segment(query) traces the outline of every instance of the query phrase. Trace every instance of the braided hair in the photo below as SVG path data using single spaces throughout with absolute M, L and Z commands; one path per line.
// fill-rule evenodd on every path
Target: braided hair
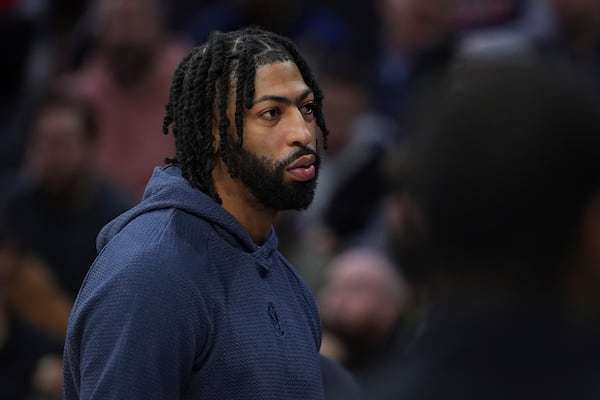
M 271 63 L 291 61 L 295 63 L 308 87 L 313 91 L 316 122 L 323 136 L 323 147 L 327 148 L 327 130 L 322 112 L 322 93 L 307 63 L 290 40 L 274 33 L 254 27 L 226 33 L 217 31 L 213 32 L 206 43 L 193 49 L 182 61 L 175 71 L 163 123 L 163 133 L 168 134 L 170 126 L 175 138 L 176 154 L 174 158 L 166 158 L 167 162 L 179 165 L 183 175 L 190 183 L 221 203 L 212 180 L 212 162 L 215 146 L 212 133 L 214 116 L 217 124 L 221 143 L 220 154 L 224 162 L 229 162 L 232 137 L 229 132 L 230 121 L 227 115 L 227 107 L 230 91 L 235 90 L 235 103 L 234 124 L 237 134 L 237 146 L 241 147 L 243 143 L 243 122 L 244 110 L 251 107 L 255 91 L 255 74 L 258 67 Z M 239 172 L 229 167 L 231 177 L 236 177 Z

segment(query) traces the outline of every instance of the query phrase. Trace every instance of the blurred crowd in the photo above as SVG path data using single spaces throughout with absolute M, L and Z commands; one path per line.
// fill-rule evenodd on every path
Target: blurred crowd
M 190 48 L 205 41 L 212 30 L 228 30 L 255 24 L 293 38 L 312 65 L 324 94 L 324 112 L 330 134 L 314 203 L 306 212 L 286 212 L 277 223 L 281 249 L 317 294 L 324 330 L 322 354 L 341 363 L 354 375 L 368 399 L 417 398 L 517 398 L 497 388 L 510 381 L 528 398 L 596 398 L 600 393 L 600 355 L 591 339 L 600 311 L 600 202 L 593 203 L 595 166 L 586 152 L 600 150 L 588 133 L 598 126 L 584 99 L 600 104 L 600 0 L 375 0 L 371 1 L 311 0 L 0 0 L 0 81 L 0 398 L 5 399 L 61 399 L 63 343 L 69 311 L 95 254 L 95 237 L 103 225 L 140 200 L 153 168 L 174 155 L 173 138 L 162 134 L 162 120 L 173 71 Z

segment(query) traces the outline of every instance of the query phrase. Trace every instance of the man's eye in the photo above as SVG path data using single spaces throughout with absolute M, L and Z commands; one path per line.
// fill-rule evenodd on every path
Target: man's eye
M 308 102 L 310 103 L 306 103 L 300 107 L 301 112 L 306 115 L 308 115 L 313 114 L 315 107 L 314 103 L 312 102 Z
M 260 117 L 267 120 L 273 120 L 277 118 L 280 114 L 280 112 L 278 109 L 274 108 L 275 109 L 269 109 L 265 111 L 260 114 Z

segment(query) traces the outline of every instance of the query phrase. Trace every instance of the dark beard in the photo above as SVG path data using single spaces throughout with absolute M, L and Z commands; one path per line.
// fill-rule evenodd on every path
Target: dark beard
M 227 164 L 231 171 L 235 171 L 232 176 L 240 179 L 262 205 L 268 208 L 280 211 L 287 210 L 300 210 L 305 209 L 311 204 L 315 192 L 320 161 L 319 152 L 308 148 L 302 148 L 283 161 L 273 162 L 265 158 L 261 158 L 243 149 L 232 149 L 228 158 Z M 309 181 L 297 181 L 287 184 L 283 182 L 283 176 L 287 166 L 300 157 L 306 155 L 315 155 L 315 178 Z

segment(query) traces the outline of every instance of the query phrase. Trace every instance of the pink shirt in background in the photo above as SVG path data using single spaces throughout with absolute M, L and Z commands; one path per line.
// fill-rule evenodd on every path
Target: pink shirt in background
M 100 172 L 137 198 L 141 199 L 146 184 L 152 173 L 154 166 L 163 166 L 165 157 L 173 157 L 175 153 L 174 137 L 162 134 L 162 123 L 174 71 L 191 47 L 187 42 L 173 40 L 164 44 L 156 62 L 143 80 L 126 87 L 119 86 L 110 76 L 106 63 L 100 54 L 92 56 L 82 69 L 64 80 L 69 90 L 89 103 L 95 111 L 98 124 L 98 136 L 95 160 Z

